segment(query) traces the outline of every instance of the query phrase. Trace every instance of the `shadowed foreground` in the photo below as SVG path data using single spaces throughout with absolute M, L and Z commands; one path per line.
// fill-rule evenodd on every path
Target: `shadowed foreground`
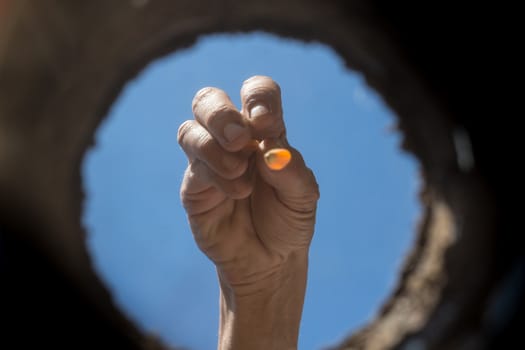
M 398 284 L 372 323 L 348 338 L 339 348 L 364 349 L 408 348 L 425 349 L 465 349 L 504 348 L 503 342 L 518 341 L 519 318 L 523 318 L 524 259 L 515 234 L 511 232 L 504 198 L 512 186 L 501 156 L 506 147 L 497 141 L 509 116 L 499 116 L 497 121 L 483 119 L 483 87 L 475 82 L 479 71 L 476 64 L 487 48 L 481 42 L 483 24 L 465 20 L 478 17 L 446 5 L 413 8 L 409 11 L 368 1 L 220 1 L 100 1 L 79 2 L 48 0 L 35 2 L 0 0 L 0 269 L 2 273 L 2 342 L 14 341 L 21 348 L 35 344 L 74 348 L 163 348 L 157 340 L 142 334 L 114 308 L 111 297 L 94 272 L 85 245 L 81 223 L 82 199 L 80 164 L 98 125 L 123 85 L 154 58 L 191 44 L 202 33 L 261 30 L 308 41 L 317 40 L 331 45 L 351 67 L 363 73 L 370 85 L 377 90 L 399 116 L 399 127 L 404 135 L 404 147 L 420 160 L 426 185 L 421 197 L 426 209 L 419 228 L 419 239 L 407 259 Z

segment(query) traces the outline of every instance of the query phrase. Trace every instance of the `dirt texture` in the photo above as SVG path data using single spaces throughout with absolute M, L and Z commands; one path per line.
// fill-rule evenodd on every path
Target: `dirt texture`
M 403 147 L 419 159 L 424 183 L 421 198 L 425 210 L 418 229 L 418 240 L 406 260 L 398 284 L 373 321 L 344 340 L 336 349 L 477 349 L 502 348 L 510 341 L 523 345 L 519 332 L 524 313 L 522 296 L 525 286 L 525 258 L 516 233 L 509 224 L 506 197 L 514 188 L 506 173 L 512 171 L 501 158 L 506 146 L 498 141 L 508 117 L 483 118 L 486 92 L 478 79 L 480 61 L 491 42 L 485 21 L 474 6 L 465 10 L 444 2 L 432 5 L 412 4 L 408 12 L 400 3 L 359 0 L 220 1 L 208 0 L 98 0 L 82 1 L 60 0 L 0 0 L 0 247 L 2 343 L 13 341 L 21 348 L 47 345 L 57 348 L 161 349 L 164 345 L 152 335 L 141 334 L 115 307 L 110 295 L 96 275 L 85 245 L 86 233 L 81 224 L 83 197 L 80 167 L 86 151 L 93 143 L 95 131 L 124 85 L 154 59 L 192 44 L 201 34 L 262 30 L 286 37 L 326 43 L 337 51 L 349 68 L 361 72 L 369 85 L 378 91 L 398 116 L 398 127 L 404 136 Z

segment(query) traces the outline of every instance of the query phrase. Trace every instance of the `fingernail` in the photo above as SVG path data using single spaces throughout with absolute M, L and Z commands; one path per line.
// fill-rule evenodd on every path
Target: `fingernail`
M 258 117 L 269 113 L 269 109 L 264 105 L 262 104 L 258 104 L 251 108 L 250 113 L 250 117 L 252 118 L 256 118 Z
M 230 142 L 232 142 L 239 138 L 245 131 L 244 127 L 238 124 L 234 123 L 230 123 L 225 126 L 223 131 L 224 133 L 224 137 Z
M 282 148 L 275 148 L 268 151 L 264 154 L 264 159 L 267 166 L 272 170 L 282 170 L 288 165 L 291 160 L 291 154 L 289 150 Z

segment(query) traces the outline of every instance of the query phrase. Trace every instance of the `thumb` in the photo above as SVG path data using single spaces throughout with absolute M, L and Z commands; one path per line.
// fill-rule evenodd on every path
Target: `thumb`
M 256 163 L 258 171 L 262 179 L 275 190 L 277 197 L 286 205 L 291 209 L 301 211 L 314 210 L 319 196 L 319 189 L 313 172 L 307 167 L 301 154 L 294 148 L 289 145 L 285 139 L 266 139 L 259 144 L 259 149 L 257 152 Z M 288 164 L 283 168 L 279 170 L 272 170 L 265 161 L 264 157 L 267 152 L 277 148 L 284 148 L 290 152 L 291 158 Z

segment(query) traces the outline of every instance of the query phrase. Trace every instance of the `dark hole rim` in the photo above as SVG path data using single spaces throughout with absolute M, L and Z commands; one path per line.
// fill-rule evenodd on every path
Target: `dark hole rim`
M 443 340 L 445 335 L 465 331 L 461 323 L 472 325 L 473 316 L 484 310 L 473 311 L 484 299 L 494 276 L 489 258 L 496 231 L 491 213 L 496 212 L 494 201 L 476 170 L 465 172 L 458 168 L 453 139 L 456 126 L 448 112 L 446 101 L 436 94 L 405 53 L 402 44 L 391 35 L 390 28 L 363 3 L 347 4 L 326 2 L 266 4 L 264 8 L 251 1 L 229 3 L 227 9 L 212 1 L 204 1 L 206 8 L 181 8 L 179 1 L 145 3 L 144 12 L 135 12 L 119 3 L 104 3 L 97 26 L 83 28 L 86 10 L 98 11 L 99 2 L 67 6 L 59 2 L 51 3 L 58 11 L 49 11 L 47 3 L 16 6 L 21 19 L 9 32 L 12 48 L 4 54 L 5 72 L 15 72 L 16 81 L 29 88 L 15 90 L 24 93 L 25 99 L 14 99 L 11 113 L 27 122 L 17 130 L 28 141 L 18 151 L 30 161 L 33 148 L 41 151 L 42 159 L 32 165 L 32 172 L 14 162 L 14 170 L 3 178 L 0 189 L 11 204 L 2 203 L 2 213 L 7 213 L 6 226 L 26 228 L 40 244 L 46 240 L 38 235 L 44 231 L 51 237 L 70 237 L 77 241 L 71 251 L 60 252 L 60 246 L 43 247 L 71 280 L 111 319 L 119 321 L 112 313 L 110 297 L 90 269 L 89 257 L 79 242 L 86 235 L 81 224 L 83 198 L 81 176 L 82 161 L 100 123 L 126 83 L 154 59 L 192 44 L 199 35 L 262 30 L 276 35 L 305 41 L 317 40 L 333 48 L 349 67 L 363 74 L 367 82 L 395 112 L 404 138 L 404 147 L 415 155 L 422 167 L 424 191 L 421 196 L 425 211 L 419 230 L 419 239 L 405 265 L 398 287 L 379 312 L 377 319 L 349 338 L 341 347 L 361 347 L 375 343 L 390 348 L 405 341 L 415 334 L 431 342 Z M 418 293 L 409 290 L 408 281 L 425 263 L 431 253 L 442 258 L 434 267 L 434 276 L 423 276 Z M 33 138 L 43 123 L 35 123 L 35 115 L 47 122 L 45 130 L 62 136 L 52 142 L 62 143 L 56 154 Z M 411 330 L 399 329 L 395 338 L 388 338 L 385 328 L 389 316 L 393 325 L 403 325 L 402 315 L 413 316 L 417 310 L 424 314 Z M 104 42 L 113 44 L 111 49 L 101 53 L 106 60 L 87 72 L 74 69 L 92 64 L 89 50 Z M 34 18 L 39 19 L 39 34 L 48 39 L 49 51 L 41 53 L 26 25 Z M 68 98 L 76 98 L 76 111 L 86 107 L 81 121 L 60 117 L 68 114 Z M 43 166 L 56 165 L 56 179 L 47 179 Z M 442 318 L 447 306 L 454 305 L 455 314 L 467 316 Z M 450 245 L 439 244 L 444 232 L 455 239 Z M 419 303 L 426 292 L 433 295 L 434 304 Z M 86 82 L 96 88 L 87 92 L 76 89 Z M 77 22 L 73 32 L 64 31 L 61 26 Z M 473 287 L 466 291 L 461 284 L 467 279 Z M 37 86 L 52 86 L 43 95 Z M 486 271 L 472 270 L 470 266 L 485 266 Z M 32 59 L 18 61 L 24 51 Z M 74 45 L 74 39 L 84 39 L 81 45 Z M 95 83 L 89 80 L 91 75 L 101 80 Z M 481 242 L 470 250 L 471 242 Z M 38 173 L 40 178 L 32 177 L 31 173 Z M 25 183 L 32 184 L 28 189 L 23 188 Z

